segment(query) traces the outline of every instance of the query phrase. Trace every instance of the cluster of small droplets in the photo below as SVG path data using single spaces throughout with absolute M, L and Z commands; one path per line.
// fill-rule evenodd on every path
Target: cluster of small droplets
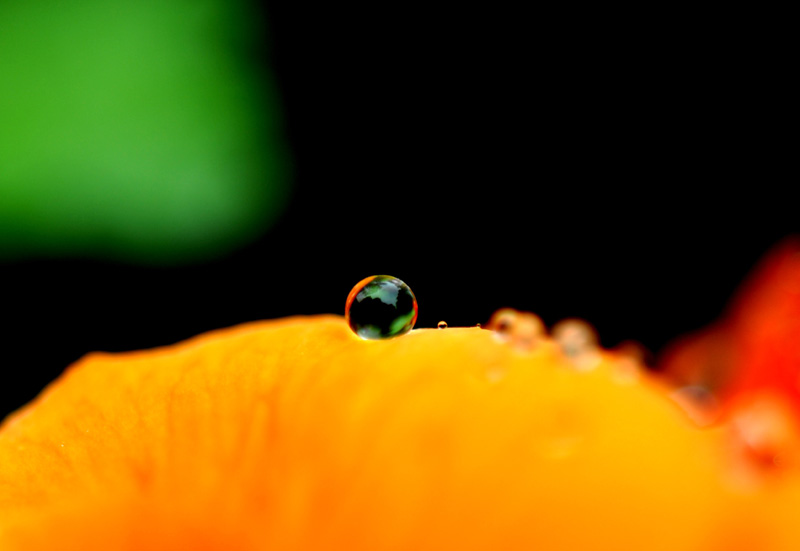
M 551 331 L 550 338 L 567 361 L 578 371 L 590 371 L 599 365 L 603 357 L 596 331 L 587 322 L 576 319 L 566 319 L 556 324 Z M 494 313 L 486 327 L 493 331 L 498 340 L 509 343 L 519 350 L 532 351 L 548 340 L 547 330 L 539 317 L 529 312 L 523 312 L 509 308 L 504 308 Z M 615 377 L 621 382 L 635 381 L 638 376 L 640 360 L 629 355 L 625 349 L 612 354 L 619 369 L 615 371 Z
M 588 323 L 578 319 L 567 319 L 558 323 L 552 328 L 549 338 L 545 326 L 539 317 L 531 313 L 505 308 L 494 313 L 486 327 L 492 330 L 499 341 L 509 343 L 519 350 L 530 351 L 536 349 L 546 342 L 554 344 L 568 363 L 577 371 L 591 371 L 598 367 L 604 359 L 604 354 L 595 331 Z M 634 343 L 625 343 L 616 350 L 606 353 L 614 380 L 623 384 L 632 383 L 638 380 L 644 360 L 645 352 L 641 346 Z

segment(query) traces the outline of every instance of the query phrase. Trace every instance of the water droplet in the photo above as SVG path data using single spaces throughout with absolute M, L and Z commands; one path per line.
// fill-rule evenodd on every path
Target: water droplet
M 439 323 L 438 321 L 437 328 L 440 329 L 446 329 L 448 326 L 446 322 L 444 321 L 440 321 Z
M 389 338 L 403 335 L 412 329 L 417 319 L 418 307 L 416 299 L 410 288 L 402 281 L 394 277 L 385 275 L 367 277 L 355 285 L 348 296 L 345 309 L 345 318 L 351 329 L 361 338 L 371 340 Z
M 482 324 L 478 323 L 476 324 L 476 328 L 481 329 L 481 325 Z
M 597 335 L 591 325 L 581 320 L 575 319 L 566 319 L 555 325 L 552 331 L 553 338 L 559 346 L 562 352 L 573 364 L 576 368 L 582 371 L 588 371 L 593 369 L 600 363 L 601 359 Z
M 538 342 L 545 332 L 544 325 L 539 317 L 529 312 L 519 312 L 512 309 L 504 308 L 496 312 L 491 318 L 487 327 L 495 332 L 495 334 L 503 340 L 510 340 L 517 347 L 524 350 L 531 350 Z
M 508 308 L 504 308 L 495 312 L 490 319 L 486 327 L 501 336 L 505 336 L 509 335 L 513 328 L 519 314 L 515 310 Z
M 592 327 L 587 323 L 581 320 L 573 319 L 564 320 L 555 325 L 552 332 L 554 340 L 559 344 L 563 353 L 567 356 L 573 358 L 581 355 L 597 346 L 597 337 Z

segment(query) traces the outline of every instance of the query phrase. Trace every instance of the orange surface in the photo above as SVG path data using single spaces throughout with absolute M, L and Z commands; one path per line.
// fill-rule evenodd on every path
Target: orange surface
M 58 550 L 366 550 L 569 550 L 728 551 L 797 549 L 792 519 L 800 493 L 791 476 L 775 488 L 730 482 L 719 432 L 698 430 L 657 385 L 645 377 L 618 377 L 616 357 L 604 352 L 596 368 L 578 371 L 549 340 L 525 351 L 481 328 L 418 329 L 401 338 L 365 342 L 351 333 L 341 317 L 322 316 L 255 323 L 203 335 L 175 346 L 125 354 L 92 354 L 73 366 L 32 404 L 7 419 L 0 430 L 0 547 L 3 551 Z

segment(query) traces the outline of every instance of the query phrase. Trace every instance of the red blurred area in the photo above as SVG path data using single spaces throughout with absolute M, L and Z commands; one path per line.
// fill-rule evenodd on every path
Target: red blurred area
M 756 396 L 773 395 L 777 400 L 786 401 L 800 419 L 800 236 L 793 236 L 781 242 L 768 253 L 736 293 L 726 314 L 712 326 L 677 341 L 667 349 L 660 363 L 661 370 L 679 386 L 692 385 L 703 386 L 715 395 L 722 405 L 722 418 L 728 418 Z

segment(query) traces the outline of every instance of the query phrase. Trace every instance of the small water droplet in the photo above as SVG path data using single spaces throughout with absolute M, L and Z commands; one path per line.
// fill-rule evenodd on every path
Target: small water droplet
M 597 339 L 593 329 L 589 324 L 581 320 L 573 319 L 564 320 L 555 325 L 552 332 L 555 340 L 559 345 L 563 353 L 569 357 L 576 357 L 597 346 Z
M 591 325 L 581 320 L 575 319 L 567 319 L 556 324 L 552 331 L 553 338 L 559 346 L 562 352 L 573 364 L 578 370 L 585 371 L 593 369 L 600 363 L 601 359 L 597 335 Z
M 440 329 L 446 329 L 448 326 L 446 322 L 444 321 L 440 321 L 439 323 L 438 321 L 437 328 Z
M 529 350 L 533 349 L 545 332 L 544 325 L 539 317 L 529 312 L 520 312 L 512 309 L 504 308 L 496 312 L 491 318 L 487 327 L 493 330 L 501 340 L 510 340 L 518 349 Z
M 365 278 L 353 287 L 348 296 L 345 309 L 345 318 L 351 329 L 363 339 L 372 340 L 389 338 L 404 335 L 412 329 L 417 319 L 418 307 L 416 299 L 412 291 L 403 281 L 389 275 L 379 275 Z
M 478 323 L 476 324 L 476 328 L 481 329 L 481 325 L 482 324 Z
M 495 331 L 495 333 L 501 336 L 506 336 L 511 332 L 519 314 L 515 310 L 508 308 L 504 308 L 495 312 L 490 319 L 487 325 L 488 329 Z

